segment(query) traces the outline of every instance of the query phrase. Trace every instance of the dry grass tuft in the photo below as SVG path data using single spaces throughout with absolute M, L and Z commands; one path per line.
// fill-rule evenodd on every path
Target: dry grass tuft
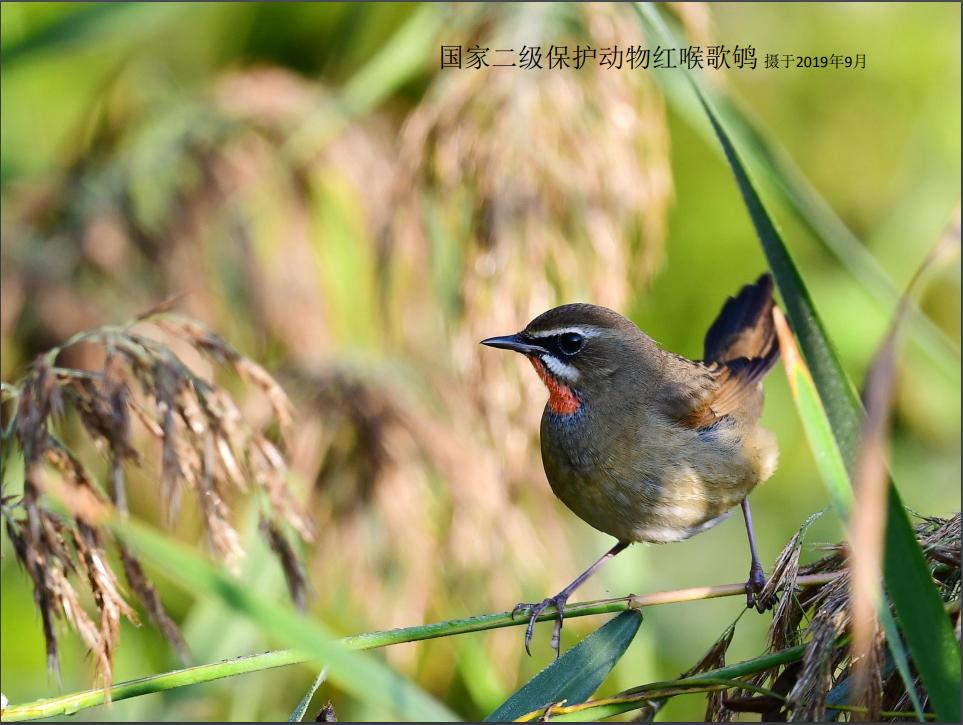
M 659 265 L 672 188 L 665 106 L 649 74 L 583 69 L 577 73 L 535 72 L 516 89 L 507 75 L 448 73 L 424 76 L 429 88 L 416 104 L 393 104 L 310 137 L 318 123 L 343 116 L 336 90 L 279 67 L 232 70 L 187 96 L 127 95 L 125 82 L 139 88 L 137 70 L 117 82 L 84 127 L 90 140 L 61 175 L 9 195 L 4 220 L 1 334 L 18 345 L 4 355 L 5 375 L 17 374 L 34 355 L 69 337 L 173 294 L 184 294 L 180 307 L 205 329 L 163 313 L 158 318 L 194 351 L 223 362 L 253 384 L 228 402 L 163 364 L 149 382 L 157 397 L 146 397 L 135 379 L 126 391 L 130 438 L 102 438 L 109 460 L 125 462 L 112 470 L 110 488 L 122 496 L 132 461 L 121 457 L 124 441 L 139 453 L 157 443 L 163 505 L 173 519 L 182 498 L 202 496 L 204 523 L 214 549 L 229 561 L 238 551 L 223 501 L 253 481 L 302 538 L 310 528 L 290 503 L 277 441 L 290 437 L 289 470 L 315 487 L 312 521 L 318 530 L 309 578 L 340 584 L 319 592 L 317 613 L 357 630 L 507 607 L 565 583 L 566 574 L 586 564 L 545 481 L 537 455 L 538 418 L 545 399 L 539 380 L 518 361 L 478 350 L 478 339 L 516 329 L 553 304 L 586 298 L 624 310 Z M 519 30 L 520 14 L 534 13 L 546 23 L 523 40 L 611 46 L 638 42 L 629 8 L 556 4 L 539 8 L 501 5 L 481 21 L 469 6 L 452 8 L 467 35 L 485 44 Z M 300 408 L 291 415 L 262 371 L 228 352 L 211 328 L 257 360 L 283 361 L 310 390 L 295 396 Z M 439 692 L 462 672 L 434 665 L 445 641 L 389 651 L 392 664 L 421 675 Z M 502 632 L 486 639 L 484 656 L 506 673 L 519 671 L 517 639 Z M 270 407 L 280 435 L 236 440 L 237 409 L 249 419 L 266 419 Z M 98 346 L 74 345 L 59 363 L 77 369 L 104 369 Z M 290 137 L 307 137 L 309 153 L 290 153 Z M 107 422 L 108 399 L 88 416 Z
M 811 525 L 824 512 L 820 511 L 810 516 L 784 548 L 777 559 L 761 596 L 762 601 L 768 601 L 776 597 L 776 592 L 782 589 L 784 593 L 779 598 L 773 613 L 773 620 L 769 632 L 769 648 L 774 651 L 797 645 L 799 637 L 799 625 L 804 612 L 798 600 L 796 583 L 799 573 L 799 564 L 804 536 Z
M 768 687 L 777 696 L 757 695 L 735 688 L 721 698 L 722 709 L 716 709 L 710 700 L 708 716 L 725 720 L 734 712 L 760 712 L 765 720 L 819 721 L 826 720 L 830 705 L 857 705 L 866 709 L 860 712 L 832 713 L 847 718 L 859 717 L 871 721 L 883 719 L 881 712 L 906 712 L 912 707 L 905 686 L 888 653 L 883 632 L 874 632 L 873 646 L 862 661 L 855 661 L 847 641 L 852 634 L 851 593 L 847 548 L 840 546 L 822 547 L 830 552 L 809 565 L 799 566 L 798 561 L 801 539 L 814 517 L 810 517 L 780 556 L 773 579 L 779 578 L 785 583 L 786 591 L 774 613 L 769 633 L 770 651 L 777 651 L 805 641 L 806 647 L 802 661 L 764 671 L 747 681 L 752 685 Z M 959 632 L 959 608 L 951 606 L 960 598 L 960 547 L 961 517 L 959 513 L 947 519 L 933 517 L 924 519 L 916 526 L 916 533 L 936 583 Z M 790 584 L 799 576 L 825 572 L 840 572 L 840 576 L 821 586 L 807 588 L 796 597 Z M 718 657 L 718 641 L 707 656 Z
M 683 674 L 683 677 L 689 677 L 707 671 L 725 666 L 727 653 L 735 634 L 737 619 L 723 633 L 709 649 L 699 662 Z M 707 694 L 707 706 L 704 721 L 709 722 L 728 722 L 731 718 L 732 710 L 726 707 L 724 701 L 725 691 L 720 690 Z
M 138 624 L 137 617 L 127 602 L 107 551 L 112 542 L 130 590 L 181 657 L 188 658 L 185 642 L 136 556 L 106 525 L 110 518 L 127 516 L 126 468 L 143 465 L 149 445 L 137 451 L 132 444 L 134 419 L 158 442 L 162 497 L 170 523 L 177 518 L 182 491 L 193 492 L 211 550 L 232 568 L 244 554 L 231 518 L 231 488 L 246 491 L 251 483 L 265 492 L 262 509 L 263 531 L 285 570 L 294 600 L 303 606 L 307 585 L 284 529 L 287 523 L 305 539 L 312 535 L 285 481 L 285 464 L 280 450 L 263 432 L 249 427 L 228 391 L 189 368 L 170 346 L 146 334 L 145 326 L 167 331 L 210 359 L 231 365 L 246 382 L 261 390 L 269 402 L 281 433 L 289 433 L 292 409 L 282 389 L 268 373 L 196 323 L 160 309 L 138 317 L 126 326 L 100 328 L 75 335 L 66 343 L 38 357 L 20 383 L 3 385 L 4 400 L 13 404 L 2 437 L 4 466 L 17 451 L 24 459 L 23 493 L 3 495 L 3 517 L 17 558 L 31 579 L 43 625 L 49 668 L 60 671 L 55 618 L 66 619 L 94 655 L 98 676 L 109 686 L 121 617 Z M 108 460 L 107 491 L 103 491 L 85 463 L 55 433 L 75 417 L 91 445 Z M 58 357 L 80 343 L 99 346 L 103 353 L 101 369 L 87 370 L 57 366 Z M 81 604 L 76 587 L 79 582 L 89 591 L 98 616 L 95 622 Z M 60 504 L 67 513 L 54 512 Z

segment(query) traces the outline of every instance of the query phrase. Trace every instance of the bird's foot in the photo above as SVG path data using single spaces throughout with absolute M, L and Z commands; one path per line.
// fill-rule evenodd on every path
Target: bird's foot
M 749 577 L 745 585 L 745 589 L 747 596 L 747 608 L 751 608 L 755 607 L 759 612 L 763 612 L 773 604 L 770 599 L 763 600 L 761 596 L 766 584 L 766 578 L 761 565 L 757 562 L 753 561 L 751 567 Z
M 518 614 L 524 611 L 528 613 L 529 619 L 524 641 L 526 651 L 531 657 L 530 645 L 533 635 L 536 622 L 540 615 L 550 606 L 554 606 L 558 615 L 555 621 L 551 642 L 551 646 L 555 651 L 557 660 L 560 653 L 560 635 L 563 623 L 565 605 L 569 596 L 568 592 L 562 592 L 539 603 L 519 603 L 512 611 L 511 615 L 513 619 Z

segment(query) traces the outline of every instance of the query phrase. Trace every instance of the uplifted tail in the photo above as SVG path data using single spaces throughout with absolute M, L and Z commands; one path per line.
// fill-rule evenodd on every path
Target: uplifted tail
M 772 316 L 773 302 L 773 281 L 770 273 L 765 273 L 753 284 L 744 286 L 736 296 L 727 299 L 719 315 L 706 334 L 704 346 L 704 362 L 730 363 L 741 358 L 751 364 L 756 379 L 761 379 L 778 358 L 779 349 Z

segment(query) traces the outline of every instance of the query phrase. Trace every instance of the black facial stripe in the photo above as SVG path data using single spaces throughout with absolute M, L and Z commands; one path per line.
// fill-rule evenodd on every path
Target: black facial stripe
M 572 358 L 581 351 L 585 344 L 586 338 L 581 332 L 570 330 L 551 335 L 535 335 L 523 332 L 521 336 L 544 350 L 561 361 Z

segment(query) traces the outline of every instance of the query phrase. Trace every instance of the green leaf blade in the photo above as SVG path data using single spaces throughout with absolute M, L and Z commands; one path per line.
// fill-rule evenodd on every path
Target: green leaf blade
M 896 615 L 937 715 L 942 722 L 961 722 L 961 649 L 954 635 L 942 601 L 937 592 L 903 505 L 895 488 L 890 487 L 883 568 L 887 591 L 895 605 Z
M 404 719 L 415 721 L 459 721 L 455 714 L 427 693 L 368 654 L 348 650 L 322 623 L 302 617 L 287 604 L 277 604 L 266 601 L 253 594 L 237 580 L 184 546 L 145 525 L 129 521 L 113 524 L 119 535 L 136 549 L 142 558 L 191 592 L 219 598 L 231 608 L 255 622 L 264 633 L 325 664 L 329 669 L 329 678 L 342 688 L 366 702 L 384 707 Z
M 884 561 L 884 578 L 911 653 L 939 717 L 954 722 L 960 720 L 960 651 L 939 595 L 930 575 L 897 490 L 890 482 Z M 765 208 L 721 122 L 698 87 L 693 85 L 722 144 L 783 297 L 784 303 L 807 361 L 834 436 L 848 468 L 854 466 L 863 422 L 862 405 L 823 328 L 800 275 L 785 245 Z M 900 647 L 891 635 L 887 639 L 891 647 Z
M 586 700 L 599 686 L 621 657 L 634 638 L 641 624 L 642 616 L 638 610 L 630 610 L 618 615 L 543 670 L 514 694 L 486 718 L 486 722 L 506 722 L 563 700 L 574 703 Z
M 733 97 L 716 92 L 713 101 L 730 134 L 748 156 L 750 164 L 767 183 L 767 189 L 789 209 L 803 226 L 829 253 L 835 256 L 873 300 L 885 309 L 899 301 L 901 292 L 882 265 L 838 216 L 775 139 L 767 138 L 750 112 Z M 913 323 L 909 333 L 942 373 L 952 379 L 959 369 L 960 349 L 915 302 L 910 302 L 907 312 Z M 676 70 L 654 69 L 653 74 L 670 105 L 711 145 L 714 140 L 714 132 L 685 76 Z M 658 43 L 668 47 L 681 47 L 669 25 L 655 9 L 646 4 L 636 4 L 636 11 L 642 18 L 653 45 Z
M 322 683 L 326 680 L 328 671 L 326 667 L 321 670 L 304 696 L 299 702 L 289 718 L 287 722 L 301 722 L 303 719 L 311 701 Z
M 852 470 L 855 463 L 864 417 L 862 405 L 820 321 L 808 291 L 788 249 L 766 208 L 722 120 L 694 75 L 682 69 L 707 116 L 726 156 L 777 284 L 786 310 L 807 362 L 822 406 L 847 470 Z M 897 489 L 890 482 L 883 570 L 887 592 L 892 600 L 909 649 L 938 716 L 942 720 L 956 722 L 960 720 L 960 648 L 914 534 Z M 654 7 L 649 3 L 636 3 L 635 7 L 646 29 L 662 41 L 674 40 Z M 889 631 L 887 640 L 896 657 L 902 644 Z M 835 503 L 840 503 L 837 488 L 830 483 L 829 489 Z
M 838 517 L 843 521 L 847 521 L 854 503 L 853 489 L 845 463 L 834 438 L 830 425 L 809 371 L 802 362 L 794 340 L 780 312 L 776 312 L 776 326 L 784 364 L 792 393 L 806 436 Z M 923 720 L 923 710 L 893 616 L 885 602 L 879 601 L 877 605 L 877 614 L 885 632 L 893 661 L 898 669 L 910 696 L 913 706 L 919 720 Z
M 701 90 L 694 85 L 695 90 L 723 148 L 780 291 L 788 314 L 820 393 L 820 397 L 827 410 L 829 421 L 843 455 L 850 461 L 855 455 L 862 424 L 861 408 L 856 390 L 850 382 L 822 325 L 803 280 L 776 227 L 766 210 L 733 144 Z

